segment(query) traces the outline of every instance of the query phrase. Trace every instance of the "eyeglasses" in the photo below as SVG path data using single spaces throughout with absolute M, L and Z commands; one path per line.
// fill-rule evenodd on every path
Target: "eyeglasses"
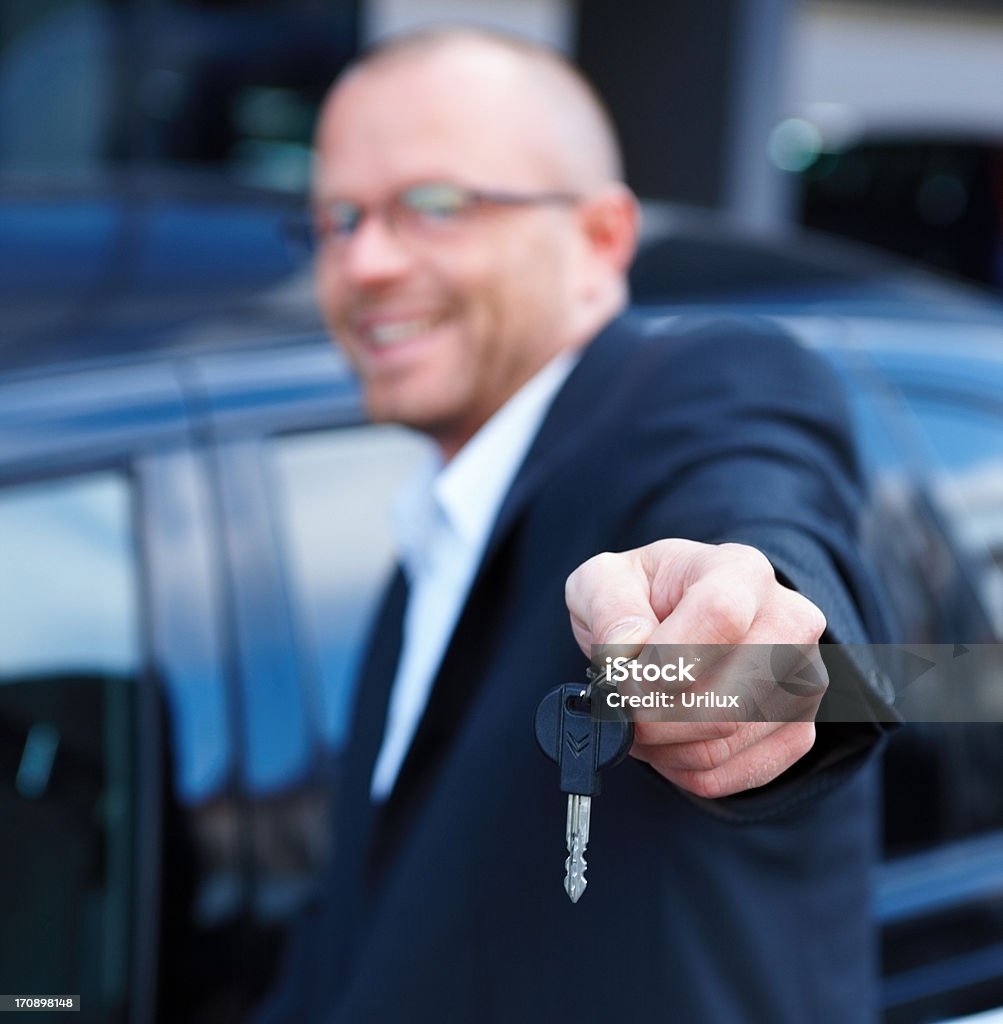
M 349 200 L 335 199 L 318 205 L 312 214 L 287 224 L 287 234 L 296 244 L 309 246 L 343 244 L 349 240 L 369 214 L 379 215 L 398 236 L 405 239 L 429 240 L 450 235 L 475 218 L 484 208 L 493 206 L 510 207 L 545 205 L 572 205 L 581 199 L 572 193 L 556 191 L 526 193 L 469 189 L 453 182 L 418 183 L 403 190 L 382 203 L 367 207 Z

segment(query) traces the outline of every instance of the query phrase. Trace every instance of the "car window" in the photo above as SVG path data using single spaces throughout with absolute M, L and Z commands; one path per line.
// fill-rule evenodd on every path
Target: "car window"
M 304 638 L 318 681 L 319 730 L 324 745 L 333 752 L 345 744 L 354 692 L 354 683 L 366 631 L 377 599 L 394 561 L 389 509 L 394 495 L 427 446 L 413 435 L 392 427 L 364 427 L 279 437 L 271 443 L 282 537 L 293 600 L 306 634 Z
M 908 372 L 889 361 L 901 401 L 884 411 L 909 425 L 893 438 L 902 443 L 899 465 L 909 460 L 917 471 L 917 479 L 888 477 L 878 563 L 890 566 L 885 579 L 895 592 L 906 641 L 958 644 L 957 657 L 963 658 L 968 645 L 991 642 L 1003 636 L 1003 406 L 996 391 L 997 370 L 992 364 L 953 382 L 942 373 Z M 922 707 L 912 707 L 913 723 L 894 738 L 885 763 L 885 843 L 888 856 L 936 847 L 946 841 L 1003 830 L 1003 806 L 996 781 L 1003 769 L 1003 735 L 998 721 L 943 722 L 932 704 L 930 721 L 915 720 Z M 965 678 L 972 691 L 994 692 L 999 686 L 989 662 L 985 668 L 971 668 Z M 877 410 L 880 396 L 872 395 L 869 411 Z
M 0 499 L 0 581 L 0 673 L 6 678 L 85 672 L 118 675 L 134 671 L 139 659 L 136 586 L 131 555 L 130 494 L 125 479 L 109 474 L 71 481 L 8 489 Z
M 908 643 L 987 642 L 1003 635 L 1003 404 L 1003 366 L 993 360 L 889 351 L 876 353 L 865 361 L 842 358 L 837 363 L 849 375 L 851 404 L 863 462 L 872 481 L 873 501 L 866 520 L 872 536 L 872 558 L 892 595 L 898 626 L 895 634 Z
M 971 568 L 973 583 L 998 637 L 1003 637 L 1003 401 L 998 413 L 971 403 L 916 399 L 913 403 L 922 430 L 932 452 L 934 464 L 932 488 L 955 544 Z
M 0 816 L 5 828 L 0 850 L 0 990 L 9 993 L 80 993 L 83 1003 L 102 1020 L 118 1020 L 124 1011 L 130 971 L 134 815 L 136 808 L 132 719 L 141 658 L 141 622 L 130 480 L 109 471 L 56 482 L 0 487 Z

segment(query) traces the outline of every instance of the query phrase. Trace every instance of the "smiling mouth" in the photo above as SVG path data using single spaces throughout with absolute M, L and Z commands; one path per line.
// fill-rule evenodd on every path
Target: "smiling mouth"
M 363 330 L 362 334 L 366 341 L 378 348 L 390 347 L 402 344 L 428 332 L 436 326 L 438 321 L 431 317 L 425 317 L 371 325 Z

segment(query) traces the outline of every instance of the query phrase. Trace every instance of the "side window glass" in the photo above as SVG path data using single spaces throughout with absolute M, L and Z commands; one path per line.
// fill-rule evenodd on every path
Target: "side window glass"
M 926 590 L 936 614 L 929 640 L 970 646 L 1003 640 L 1003 404 L 979 386 L 971 390 L 942 388 L 939 396 L 908 386 L 902 390 L 915 423 L 924 470 L 923 491 L 914 495 L 916 514 L 913 525 L 926 539 L 913 550 L 915 593 Z M 1003 738 L 998 720 L 939 723 L 934 710 L 930 723 L 914 722 L 894 742 L 886 762 L 885 781 L 887 790 L 886 839 L 890 852 L 900 852 L 1003 828 L 1003 807 L 996 782 L 1003 770 Z M 993 695 L 1000 681 L 991 667 L 967 669 L 964 678 L 969 694 Z M 992 367 L 986 367 L 981 384 L 992 384 Z M 902 540 L 904 529 L 894 539 L 885 534 L 888 545 Z
M 894 640 L 903 642 L 932 643 L 941 638 L 939 605 L 943 602 L 929 568 L 951 560 L 945 539 L 930 524 L 927 503 L 922 500 L 915 476 L 916 424 L 897 392 L 851 376 L 850 400 L 861 462 L 869 484 L 868 502 L 860 511 L 862 532 L 868 563 L 872 566 L 883 587 Z
M 1001 367 L 988 360 L 966 363 L 956 359 L 948 364 L 958 379 L 944 376 L 944 360 L 923 361 L 899 358 L 893 353 L 879 356 L 877 371 L 886 379 L 882 386 L 857 387 L 852 395 L 855 420 L 862 439 L 862 452 L 874 489 L 872 557 L 892 593 L 899 626 L 897 636 L 908 642 L 985 642 L 1003 637 L 1003 412 Z
M 140 671 L 141 633 L 131 487 L 125 476 L 104 472 L 64 481 L 0 488 L 0 812 L 5 840 L 0 846 L 0 992 L 80 993 L 83 1003 L 102 1020 L 124 1020 L 130 965 L 135 793 L 132 731 L 136 681 Z
M 394 560 L 389 513 L 393 497 L 426 448 L 425 442 L 397 427 L 364 427 L 276 438 L 272 450 L 279 515 L 293 601 L 319 685 L 318 694 L 320 737 L 328 751 L 337 752 L 346 741 L 354 693 L 354 683 L 371 615 Z
M 954 542 L 970 567 L 973 587 L 998 639 L 1003 638 L 1003 402 L 999 403 L 997 412 L 956 404 L 917 401 L 915 407 L 936 462 L 933 480 L 935 498 Z

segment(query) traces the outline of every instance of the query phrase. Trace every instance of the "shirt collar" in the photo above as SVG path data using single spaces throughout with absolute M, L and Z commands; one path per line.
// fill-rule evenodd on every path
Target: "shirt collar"
M 420 572 L 429 552 L 430 543 L 437 521 L 442 517 L 432 498 L 432 490 L 435 478 L 442 469 L 443 461 L 438 449 L 429 441 L 428 449 L 419 460 L 394 499 L 391 511 L 391 523 L 398 553 L 406 573 L 411 581 Z
M 399 494 L 393 508 L 393 524 L 402 561 L 412 575 L 424 566 L 436 528 L 448 528 L 467 549 L 479 552 L 486 540 L 501 504 L 553 400 L 580 357 L 580 351 L 569 351 L 558 354 L 524 385 L 480 428 L 447 465 L 437 450 L 432 450 Z
M 434 498 L 449 522 L 466 544 L 475 545 L 485 541 L 502 501 L 540 426 L 553 399 L 577 361 L 578 352 L 564 352 L 554 358 L 515 393 L 478 431 L 441 471 L 433 484 Z

